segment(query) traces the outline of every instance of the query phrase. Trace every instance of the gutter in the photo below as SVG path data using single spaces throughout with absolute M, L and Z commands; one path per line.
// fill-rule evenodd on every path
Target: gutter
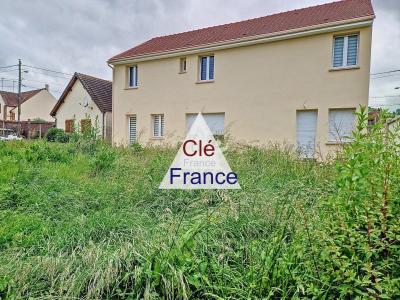
M 113 66 L 118 65 L 165 58 L 194 54 L 210 51 L 214 51 L 240 47 L 264 43 L 295 38 L 319 34 L 353 29 L 372 25 L 375 16 L 368 16 L 350 20 L 329 23 L 324 25 L 317 25 L 290 30 L 264 35 L 260 35 L 214 43 L 201 45 L 190 48 L 181 48 L 160 52 L 155 52 L 136 56 L 131 58 L 127 57 L 108 61 L 108 65 L 112 64 Z

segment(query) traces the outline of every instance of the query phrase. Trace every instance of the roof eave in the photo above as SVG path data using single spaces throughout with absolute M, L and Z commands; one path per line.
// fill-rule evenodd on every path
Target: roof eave
M 130 57 L 126 57 L 115 59 L 111 59 L 106 62 L 112 65 L 117 65 L 140 62 L 140 61 L 153 60 L 177 56 L 193 54 L 209 51 L 213 51 L 231 48 L 241 47 L 256 44 L 288 39 L 304 36 L 337 31 L 364 27 L 372 25 L 375 14 L 363 17 L 341 21 L 328 23 L 293 29 L 294 30 L 283 31 L 265 35 L 261 35 L 207 44 L 200 45 L 195 47 L 174 49 L 166 51 L 156 52 Z

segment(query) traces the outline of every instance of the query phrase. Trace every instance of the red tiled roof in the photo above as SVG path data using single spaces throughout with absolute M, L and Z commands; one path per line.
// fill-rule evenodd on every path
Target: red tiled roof
M 57 111 L 70 91 L 75 82 L 79 79 L 83 86 L 90 96 L 91 98 L 102 112 L 112 112 L 112 84 L 110 81 L 79 73 L 75 73 L 71 79 L 69 83 L 62 94 L 60 98 L 51 112 L 50 115 L 54 117 Z
M 222 25 L 185 32 L 166 36 L 156 37 L 109 59 L 109 61 L 114 61 L 125 58 L 131 58 L 147 54 L 160 53 L 180 49 L 188 49 L 203 45 L 264 35 L 271 35 L 280 32 L 336 22 L 347 21 L 363 17 L 374 17 L 374 11 L 370 0 L 346 0 L 280 13 L 258 18 Z
M 2 98 L 5 103 L 5 105 L 12 107 L 17 107 L 18 105 L 18 93 L 8 92 L 4 91 L 0 91 L 0 94 Z M 20 104 L 21 104 L 28 100 L 41 91 L 46 89 L 42 88 L 44 89 L 40 89 L 23 92 L 21 93 Z

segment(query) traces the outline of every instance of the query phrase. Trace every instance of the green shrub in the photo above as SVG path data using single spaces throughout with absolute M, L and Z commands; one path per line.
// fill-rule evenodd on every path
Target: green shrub
M 321 256 L 317 258 L 320 282 L 312 284 L 311 294 L 318 297 L 328 295 L 332 298 L 357 298 L 394 299 L 400 297 L 400 163 L 399 155 L 400 146 L 396 138 L 400 132 L 387 131 L 385 124 L 386 119 L 384 112 L 379 122 L 373 126 L 367 127 L 367 114 L 364 107 L 358 115 L 358 124 L 357 129 L 354 133 L 354 141 L 344 148 L 344 153 L 337 162 L 338 172 L 336 183 L 337 191 L 324 202 L 321 218 L 323 226 L 315 234 Z
M 114 166 L 116 159 L 116 153 L 112 148 L 107 146 L 103 146 L 102 148 L 97 150 L 96 153 L 93 158 L 90 162 L 90 166 L 94 175 L 96 175 L 103 172 L 109 171 Z
M 69 136 L 65 133 L 63 129 L 56 128 L 52 127 L 54 128 L 50 128 L 47 132 L 45 138 L 47 141 L 52 142 L 67 143 L 69 140 Z

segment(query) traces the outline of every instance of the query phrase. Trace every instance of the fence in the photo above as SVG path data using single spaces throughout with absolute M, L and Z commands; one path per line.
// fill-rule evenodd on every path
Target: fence
M 47 133 L 48 129 L 54 127 L 54 122 L 37 121 L 33 121 L 27 120 L 29 121 L 21 121 L 21 135 L 26 138 L 28 139 L 41 138 Z M 11 129 L 16 132 L 18 131 L 18 122 L 16 121 L 6 121 L 0 120 L 0 128 Z

